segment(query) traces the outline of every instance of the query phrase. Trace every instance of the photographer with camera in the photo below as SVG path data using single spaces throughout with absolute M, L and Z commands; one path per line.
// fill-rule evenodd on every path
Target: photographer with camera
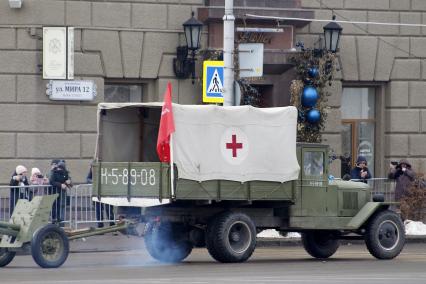
M 390 165 L 390 171 L 387 178 L 396 180 L 395 196 L 395 200 L 400 201 L 408 192 L 408 190 L 411 186 L 413 181 L 415 180 L 416 174 L 412 169 L 411 165 L 406 159 L 402 159 L 398 162 L 392 161 Z
M 30 200 L 32 199 L 32 195 L 28 188 L 29 182 L 28 184 L 27 172 L 27 168 L 21 165 L 18 165 L 15 170 L 10 181 L 10 193 L 9 206 L 10 216 L 13 212 L 18 199 L 25 199 Z
M 55 167 L 51 171 L 50 183 L 52 186 L 52 192 L 49 194 L 55 194 L 55 193 L 59 194 L 53 205 L 52 214 L 52 220 L 58 223 L 62 221 L 65 216 L 65 211 L 67 195 L 67 189 L 72 187 L 71 179 L 70 179 L 68 170 L 66 169 L 66 165 L 64 160 L 60 160 Z
M 45 185 L 49 185 L 49 179 L 46 177 L 42 175 L 41 171 L 37 168 L 32 168 L 31 173 L 29 184 L 35 186 L 32 190 L 33 194 L 36 195 L 42 195 L 46 193 L 44 187 L 35 187 L 38 186 Z
M 367 161 L 365 157 L 361 156 L 360 155 L 357 159 L 356 163 L 356 167 L 354 167 L 351 171 L 351 179 L 358 180 L 359 180 L 362 182 L 367 183 L 367 179 L 369 179 L 372 177 L 367 166 Z

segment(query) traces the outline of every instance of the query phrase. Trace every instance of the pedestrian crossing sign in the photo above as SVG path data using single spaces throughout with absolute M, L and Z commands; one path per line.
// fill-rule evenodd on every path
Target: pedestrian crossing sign
M 204 61 L 203 66 L 203 102 L 208 103 L 223 103 L 224 101 L 223 93 L 224 65 L 224 61 Z

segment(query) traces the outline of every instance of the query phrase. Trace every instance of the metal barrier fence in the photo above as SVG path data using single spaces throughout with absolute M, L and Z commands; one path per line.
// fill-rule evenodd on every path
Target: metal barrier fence
M 108 204 L 98 202 L 92 200 L 92 184 L 80 184 L 70 189 L 68 193 L 70 198 L 70 206 L 72 214 L 71 219 L 71 226 L 76 229 L 80 226 L 86 226 L 92 224 L 97 224 L 99 228 L 99 226 L 104 226 L 104 223 L 114 224 L 116 220 L 115 216 L 114 207 Z
M 395 187 L 396 183 L 395 180 L 390 179 L 386 178 L 372 178 L 370 179 L 364 180 L 352 179 L 349 181 L 360 182 L 365 182 L 370 186 L 371 190 L 371 197 L 372 197 L 377 194 L 383 194 L 385 199 L 385 201 L 391 202 L 395 201 Z
M 34 196 L 42 196 L 42 195 L 58 193 L 59 195 L 57 199 L 54 203 L 52 207 L 51 216 L 51 221 L 57 221 L 62 222 L 65 224 L 70 224 L 70 212 L 67 208 L 67 202 L 66 191 L 61 190 L 60 192 L 56 191 L 51 185 L 33 185 L 29 186 L 0 186 L 0 221 L 8 221 L 11 216 L 18 199 L 25 199 L 31 201 Z
M 371 187 L 371 192 L 372 196 L 376 194 L 383 194 L 386 201 L 390 202 L 395 201 L 395 188 L 396 184 L 395 180 L 393 180 L 386 178 L 373 178 L 367 180 L 367 184 Z
M 57 191 L 50 185 L 42 185 L 20 186 L 13 187 L 9 186 L 0 186 L 0 221 L 9 221 L 16 203 L 18 199 L 24 199 L 31 200 L 34 196 L 58 193 L 59 196 L 53 205 L 50 218 L 52 222 L 59 222 L 64 226 L 76 229 L 80 226 L 97 225 L 102 226 L 107 222 L 112 225 L 115 221 L 114 207 L 110 205 L 92 201 L 92 186 L 89 184 L 82 184 L 63 190 Z

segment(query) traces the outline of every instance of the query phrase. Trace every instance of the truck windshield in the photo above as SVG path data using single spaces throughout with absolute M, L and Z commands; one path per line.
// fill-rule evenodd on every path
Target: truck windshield
M 313 151 L 308 151 L 304 153 L 303 166 L 305 176 L 322 176 L 324 172 L 324 157 L 323 152 Z

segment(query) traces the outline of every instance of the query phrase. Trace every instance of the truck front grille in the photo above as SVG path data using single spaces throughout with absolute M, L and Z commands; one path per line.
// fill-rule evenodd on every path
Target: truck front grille
M 357 209 L 358 207 L 358 193 L 356 192 L 343 192 L 343 204 L 342 209 Z

